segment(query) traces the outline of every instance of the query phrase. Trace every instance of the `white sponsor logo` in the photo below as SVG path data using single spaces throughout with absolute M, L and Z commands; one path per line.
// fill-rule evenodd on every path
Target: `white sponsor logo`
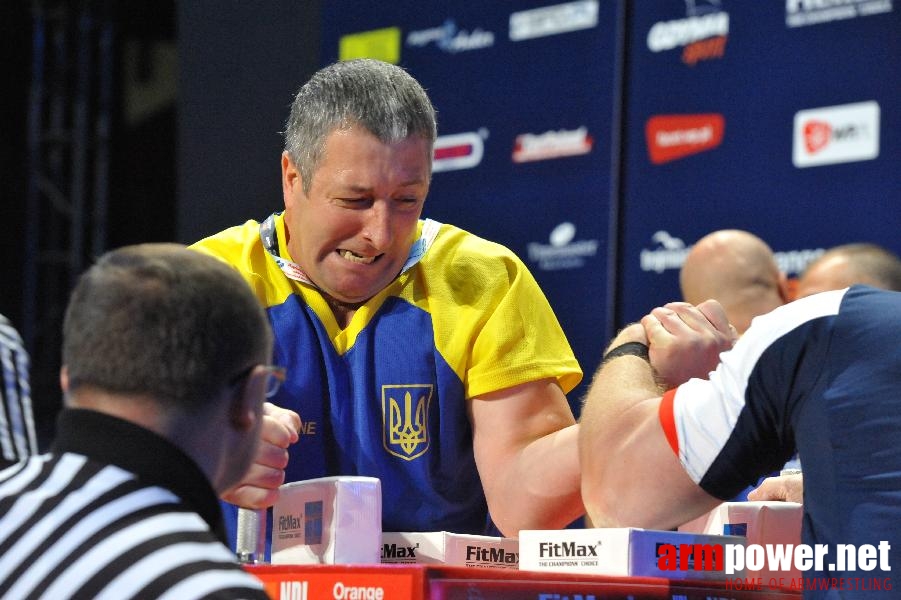
M 661 273 L 667 270 L 679 270 L 691 248 L 686 247 L 682 239 L 675 237 L 662 230 L 654 233 L 651 239 L 656 248 L 652 249 L 642 249 L 640 255 L 640 267 L 642 271 Z M 823 248 L 774 252 L 775 259 L 781 271 L 788 275 L 796 275 L 801 273 L 806 269 L 807 265 L 825 252 Z
M 286 581 L 279 581 L 279 600 L 308 600 L 308 593 L 309 581 L 286 580 Z
M 519 41 L 597 27 L 598 19 L 598 0 L 580 0 L 566 3 L 512 13 L 509 20 L 509 37 L 511 41 Z
M 588 134 L 587 127 L 583 127 L 573 130 L 562 130 L 550 131 L 540 134 L 523 134 L 516 137 L 512 158 L 514 162 L 519 163 L 586 154 L 592 150 L 593 140 Z
M 412 31 L 407 35 L 406 44 L 413 47 L 423 47 L 429 44 L 433 43 L 444 52 L 453 53 L 475 50 L 486 48 L 494 45 L 494 33 L 477 28 L 471 31 L 458 29 L 455 20 L 447 19 L 441 26 L 422 30 Z
M 659 52 L 669 50 L 681 46 L 685 46 L 698 41 L 719 36 L 727 36 L 729 32 L 729 16 L 727 12 L 719 11 L 697 16 L 692 16 L 682 19 L 654 23 L 647 36 L 647 46 L 653 52 Z
M 668 131 L 658 131 L 655 138 L 656 143 L 662 147 L 669 147 L 679 145 L 702 145 L 708 143 L 713 137 L 713 127 L 709 126 L 685 129 L 679 129 Z
M 805 572 L 810 570 L 823 571 L 825 566 L 829 571 L 853 571 L 857 568 L 863 571 L 872 571 L 878 567 L 882 572 L 891 571 L 890 560 L 891 543 L 883 539 L 877 546 L 867 544 L 859 545 L 838 543 L 834 545 L 836 559 L 826 563 L 827 557 L 831 557 L 832 545 L 821 543 L 811 545 L 807 544 L 722 544 L 725 574 L 739 573 L 746 568 L 756 572 L 765 568 L 770 571 L 789 571 L 793 568 Z
M 818 248 L 816 249 L 806 249 L 774 252 L 775 259 L 780 270 L 787 275 L 799 275 L 804 272 L 809 264 L 825 252 L 825 248 Z
M 893 0 L 786 0 L 785 18 L 786 26 L 790 28 L 821 24 L 833 21 L 887 13 L 893 11 Z
M 642 249 L 640 253 L 640 270 L 647 272 L 652 271 L 659 274 L 668 269 L 680 269 L 689 250 L 681 239 L 671 236 L 668 232 L 660 230 L 652 234 L 652 242 L 659 247 L 653 250 Z
M 337 581 L 332 588 L 332 597 L 336 600 L 383 600 L 385 597 L 385 588 L 378 586 L 367 586 L 346 584 L 341 581 Z
M 439 172 L 473 168 L 481 163 L 484 153 L 484 141 L 488 136 L 488 130 L 483 128 L 476 132 L 469 132 L 442 136 L 438 136 L 434 144 L 433 157 L 433 172 Z
M 549 236 L 549 244 L 529 243 L 527 249 L 529 260 L 537 264 L 540 270 L 551 271 L 580 268 L 584 266 L 588 258 L 596 256 L 599 244 L 599 240 L 575 240 L 576 229 L 575 225 L 569 222 L 563 222 L 554 228 Z
M 874 100 L 856 103 L 804 110 L 797 112 L 794 118 L 793 164 L 799 168 L 829 164 L 853 162 L 874 159 L 879 156 L 880 136 L 880 107 Z
M 564 222 L 553 229 L 549 236 L 549 241 L 552 247 L 561 247 L 567 245 L 574 239 L 576 231 L 575 225 L 569 222 Z

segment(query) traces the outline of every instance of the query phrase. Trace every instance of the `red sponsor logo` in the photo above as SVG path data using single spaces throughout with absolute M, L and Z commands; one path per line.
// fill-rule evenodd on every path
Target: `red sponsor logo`
M 658 115 L 648 119 L 645 129 L 649 157 L 652 163 L 661 164 L 715 148 L 722 143 L 725 125 L 723 115 L 715 113 L 708 114 L 682 115 Z
M 440 148 L 436 148 L 434 152 L 434 160 L 440 160 L 469 156 L 473 154 L 473 145 L 469 143 L 462 143 L 457 145 Z
M 484 152 L 484 139 L 489 133 L 484 129 L 477 132 L 469 132 L 440 136 L 435 141 L 433 152 L 433 172 L 447 171 L 474 168 L 481 162 Z
M 698 61 L 724 58 L 727 36 L 722 35 L 691 43 L 683 47 L 682 57 L 682 61 L 689 66 L 695 66 Z
M 805 148 L 809 154 L 813 154 L 824 148 L 829 143 L 832 133 L 832 129 L 829 123 L 822 121 L 812 120 L 803 125 L 803 132 Z

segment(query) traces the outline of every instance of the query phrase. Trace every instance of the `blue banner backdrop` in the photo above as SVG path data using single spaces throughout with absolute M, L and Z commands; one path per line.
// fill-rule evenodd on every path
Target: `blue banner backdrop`
M 795 276 L 820 249 L 854 241 L 871 241 L 901 252 L 901 170 L 897 166 L 901 150 L 901 75 L 901 10 L 890 2 L 868 1 L 829 3 L 788 0 L 784 2 L 740 2 L 736 0 L 659 0 L 637 3 L 628 17 L 622 222 L 623 242 L 616 298 L 617 323 L 633 321 L 657 305 L 679 298 L 678 271 L 687 248 L 706 233 L 721 228 L 740 228 L 754 232 L 770 244 L 785 271 Z
M 438 111 L 439 131 L 433 180 L 424 215 L 458 226 L 509 247 L 525 261 L 545 291 L 586 373 L 586 381 L 569 396 L 575 410 L 608 336 L 611 311 L 607 298 L 609 288 L 607 268 L 616 123 L 615 118 L 618 14 L 615 3 L 583 0 L 548 5 L 546 1 L 487 3 L 481 1 L 433 2 L 401 0 L 389 3 L 330 2 L 324 7 L 323 62 L 366 56 L 383 59 L 403 66 L 426 87 Z
M 649 0 L 641 3 L 582 0 L 571 2 L 401 1 L 369 5 L 347 0 L 329 2 L 323 9 L 323 62 L 368 55 L 403 65 L 427 87 L 439 112 L 439 140 L 427 216 L 460 226 L 511 247 L 530 266 L 548 296 L 589 378 L 604 344 L 617 327 L 637 319 L 653 307 L 680 298 L 677 273 L 689 246 L 711 230 L 747 228 L 771 244 L 784 271 L 796 276 L 823 248 L 854 241 L 871 241 L 901 253 L 901 171 L 896 165 L 901 152 L 901 11 L 892 0 L 848 0 L 839 4 L 797 0 L 757 3 L 734 0 Z M 569 397 L 576 411 L 587 381 Z

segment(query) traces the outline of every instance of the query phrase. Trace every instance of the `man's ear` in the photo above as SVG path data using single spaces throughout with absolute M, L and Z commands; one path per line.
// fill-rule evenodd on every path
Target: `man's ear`
M 258 370 L 254 369 L 244 382 L 229 398 L 229 421 L 238 431 L 248 431 L 253 429 L 262 412 L 261 389 L 260 390 L 261 380 Z
M 794 300 L 796 293 L 791 282 L 785 273 L 780 271 L 779 276 L 779 281 L 778 283 L 780 296 L 784 303 L 788 303 Z
M 64 395 L 68 392 L 69 386 L 69 379 L 67 367 L 66 365 L 63 365 L 60 370 L 59 380 L 61 389 Z
M 286 151 L 282 153 L 281 166 L 283 194 L 286 208 L 289 208 L 289 204 L 293 204 L 294 199 L 298 191 L 302 190 L 302 178 L 300 173 L 296 166 Z

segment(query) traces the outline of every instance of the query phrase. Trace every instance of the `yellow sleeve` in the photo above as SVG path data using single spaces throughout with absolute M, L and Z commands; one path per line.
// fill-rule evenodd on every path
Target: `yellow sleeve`
M 445 225 L 430 252 L 429 262 L 437 265 L 434 281 L 430 279 L 429 294 L 434 304 L 429 310 L 435 320 L 436 344 L 465 384 L 467 398 L 548 377 L 556 378 L 564 392 L 569 392 L 581 381 L 582 372 L 552 308 L 528 268 L 514 253 L 500 245 Z

